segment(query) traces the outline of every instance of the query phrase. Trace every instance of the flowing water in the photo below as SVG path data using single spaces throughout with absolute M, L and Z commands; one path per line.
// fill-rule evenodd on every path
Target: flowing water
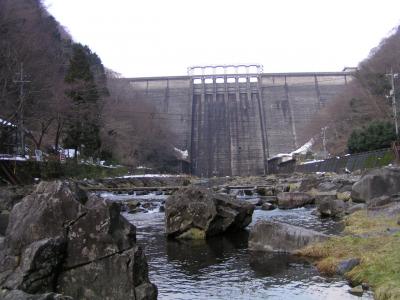
M 310 262 L 289 255 L 253 252 L 249 251 L 247 246 L 248 230 L 228 235 L 220 236 L 204 241 L 177 241 L 166 239 L 164 232 L 164 213 L 159 211 L 160 204 L 165 200 L 165 195 L 150 195 L 135 197 L 143 202 L 153 203 L 153 209 L 145 213 L 141 212 L 133 214 L 123 213 L 126 218 L 137 227 L 137 240 L 144 247 L 148 259 L 150 280 L 157 285 L 159 293 L 159 299 L 231 299 L 279 299 L 302 300 L 373 299 L 372 294 L 365 294 L 362 298 L 354 296 L 348 293 L 350 286 L 340 277 L 327 278 L 320 275 Z M 302 227 L 309 228 L 329 234 L 339 232 L 341 225 L 330 220 L 321 220 L 312 214 L 313 207 L 288 210 L 277 210 L 269 211 L 255 210 L 250 228 L 258 219 L 274 219 Z M 122 200 L 133 197 L 128 195 L 118 195 L 105 194 L 101 196 L 117 200 Z

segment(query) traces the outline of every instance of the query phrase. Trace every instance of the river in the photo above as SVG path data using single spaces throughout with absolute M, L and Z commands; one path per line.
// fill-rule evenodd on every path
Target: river
M 228 235 L 215 237 L 206 241 L 177 241 L 166 239 L 164 232 L 164 213 L 158 210 L 165 196 L 150 195 L 136 197 L 143 202 L 154 203 L 152 210 L 133 214 L 123 213 L 125 217 L 137 227 L 137 239 L 139 244 L 143 246 L 148 260 L 150 280 L 157 285 L 159 293 L 159 299 L 175 299 L 184 300 L 205 299 L 209 300 L 216 299 L 279 299 L 302 300 L 373 299 L 372 295 L 368 293 L 360 298 L 347 293 L 350 288 L 346 281 L 339 277 L 332 277 L 328 278 L 321 276 L 310 262 L 289 255 L 251 252 L 247 248 L 248 230 Z M 312 229 L 329 234 L 336 233 L 341 230 L 341 224 L 330 220 L 322 220 L 312 214 L 313 207 L 288 210 L 275 210 L 271 211 L 255 210 L 250 228 L 258 219 L 273 219 Z M 133 197 L 128 195 L 113 195 L 105 193 L 101 196 L 118 201 Z

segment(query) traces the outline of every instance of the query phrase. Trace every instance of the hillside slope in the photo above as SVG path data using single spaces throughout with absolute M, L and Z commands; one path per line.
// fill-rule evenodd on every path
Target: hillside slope
M 306 141 L 313 137 L 317 137 L 317 143 L 314 150 L 322 151 L 322 140 L 321 129 L 327 127 L 326 131 L 327 147 L 328 152 L 335 155 L 342 154 L 347 152 L 347 141 L 350 135 L 353 130 L 365 126 L 373 120 L 385 120 L 392 121 L 393 119 L 391 104 L 391 98 L 386 97 L 390 94 L 391 85 L 390 82 L 390 77 L 386 76 L 392 69 L 395 73 L 400 71 L 400 26 L 390 36 L 386 38 L 375 48 L 370 53 L 369 57 L 360 63 L 354 79 L 347 87 L 343 93 L 338 96 L 318 113 L 308 126 L 302 136 L 302 140 Z M 395 83 L 398 87 L 395 93 L 400 95 L 400 80 L 396 79 Z

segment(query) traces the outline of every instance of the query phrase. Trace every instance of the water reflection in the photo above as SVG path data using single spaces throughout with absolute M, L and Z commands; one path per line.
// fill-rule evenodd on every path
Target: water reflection
M 284 277 L 291 277 L 292 279 L 299 280 L 306 278 L 309 274 L 306 272 L 298 273 L 296 269 L 301 268 L 305 270 L 310 270 L 310 273 L 315 273 L 309 262 L 302 258 L 292 255 L 280 253 L 251 252 L 250 259 L 250 266 L 254 272 L 257 277 L 275 276 Z M 294 278 L 293 276 L 297 277 L 299 278 Z
M 247 249 L 249 232 L 245 230 L 243 230 L 230 235 L 215 237 L 204 240 L 178 240 L 168 239 L 166 245 L 166 252 L 168 257 L 168 261 L 176 263 L 184 270 L 187 272 L 195 274 L 210 266 L 222 263 L 226 260 L 231 258 L 241 249 Z
M 159 292 L 159 299 L 190 300 L 252 299 L 301 300 L 335 300 L 340 299 L 349 300 L 361 299 L 347 293 L 349 286 L 340 278 L 325 278 L 320 276 L 311 263 L 294 256 L 279 254 L 269 254 L 249 251 L 247 247 L 248 231 L 244 230 L 233 234 L 215 237 L 206 241 L 174 241 L 166 238 L 164 228 L 164 213 L 155 210 L 148 213 L 126 214 L 123 215 L 137 227 L 137 240 L 144 247 L 149 265 L 149 274 L 151 281 L 157 285 Z M 266 211 L 258 210 L 254 211 L 252 226 L 258 219 L 273 219 L 308 228 L 328 233 L 339 232 L 340 226 L 330 220 L 322 220 L 312 215 L 313 207 L 290 210 L 282 210 Z M 373 299 L 371 295 L 366 295 L 362 299 Z

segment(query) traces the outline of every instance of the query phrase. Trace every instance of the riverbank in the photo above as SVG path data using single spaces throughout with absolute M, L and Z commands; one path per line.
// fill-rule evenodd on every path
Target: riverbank
M 346 225 L 343 236 L 334 237 L 325 242 L 313 245 L 299 251 L 300 255 L 316 259 L 316 265 L 319 271 L 324 274 L 331 275 L 336 274 L 341 263 L 349 260 L 357 261 L 357 265 L 343 275 L 355 286 L 363 285 L 364 287 L 368 286 L 373 289 L 375 298 L 379 300 L 389 300 L 400 299 L 400 236 L 399 215 L 393 215 L 391 216 L 384 213 L 375 214 L 364 210 L 355 213 L 347 217 L 345 221 Z
M 0 185 L 23 185 L 32 184 L 40 180 L 73 179 L 80 179 L 89 178 L 93 179 L 122 176 L 128 174 L 128 168 L 123 166 L 103 166 L 95 164 L 85 163 L 78 163 L 73 160 L 69 160 L 64 163 L 57 161 L 47 161 L 43 162 L 31 161 L 22 161 L 0 160 Z
M 399 216 L 400 169 L 384 168 L 365 175 L 331 173 L 276 175 L 243 178 L 238 177 L 202 179 L 184 176 L 129 176 L 103 179 L 77 180 L 63 183 L 69 193 L 53 192 L 53 187 L 59 184 L 43 182 L 30 188 L 10 187 L 0 192 L 1 216 L 5 226 L 1 226 L 6 238 L 2 241 L 9 245 L 20 227 L 19 222 L 26 222 L 15 213 L 27 204 L 38 205 L 41 200 L 56 204 L 59 197 L 68 208 L 71 202 L 79 208 L 78 213 L 64 218 L 67 225 L 73 219 L 62 238 L 66 241 L 72 240 L 71 230 L 79 230 L 80 224 L 86 224 L 85 233 L 98 237 L 103 236 L 102 231 L 97 236 L 96 218 L 89 224 L 89 216 L 97 213 L 101 205 L 105 224 L 116 222 L 122 226 L 110 236 L 119 240 L 120 233 L 125 232 L 127 219 L 136 232 L 123 240 L 132 242 L 132 249 L 143 248 L 149 262 L 149 279 L 145 280 L 147 285 L 150 281 L 159 287 L 160 298 L 189 299 L 263 299 L 280 295 L 296 300 L 341 299 L 358 299 L 347 291 L 351 289 L 345 278 L 353 285 L 361 285 L 354 292 L 359 296 L 367 286 L 374 291 L 377 299 L 398 299 L 400 282 L 400 258 L 398 253 L 400 233 Z M 231 197 L 255 207 L 249 228 L 233 233 L 227 232 L 213 238 L 213 234 L 201 241 L 197 241 L 167 238 L 165 234 L 166 210 L 170 195 L 185 185 L 194 191 L 208 187 L 217 201 L 216 212 L 222 212 L 225 218 L 238 214 L 229 207 L 220 207 L 220 193 L 226 198 Z M 330 236 L 326 242 L 312 245 L 294 253 L 285 246 L 280 253 L 265 240 L 267 247 L 260 247 L 271 251 L 256 251 L 250 247 L 249 238 L 257 222 L 279 223 L 296 227 L 295 232 L 305 233 L 304 229 L 311 230 Z M 61 261 L 54 266 L 56 272 L 50 271 L 53 282 L 62 282 L 58 267 L 62 268 L 62 274 L 69 274 L 70 264 L 66 262 L 76 256 L 75 249 L 71 256 L 60 255 Z M 106 270 L 94 258 L 87 261 L 87 265 Z M 22 286 L 3 285 L 8 279 L 0 286 L 37 293 Z M 68 290 L 48 288 L 44 291 L 62 292 L 80 298 Z M 37 216 L 36 209 L 29 209 L 29 213 L 22 210 L 18 215 Z M 361 299 L 372 299 L 372 292 L 365 292 Z M 95 294 L 97 288 L 85 285 L 85 289 Z M 138 268 L 147 279 L 147 266 Z M 84 259 L 93 252 L 76 253 Z M 4 232 L 8 222 L 18 224 Z M 272 236 L 281 236 L 283 241 L 291 238 L 277 233 Z M 109 257 L 100 253 L 100 262 Z M 82 272 L 79 263 L 73 271 Z M 302 235 L 295 234 L 294 238 L 301 241 Z M 58 217 L 44 222 L 53 224 Z M 61 198 L 72 193 L 72 199 Z M 190 207 L 202 202 L 199 198 Z M 112 257 L 119 257 L 119 248 Z M 48 215 L 44 210 L 39 219 Z M 105 212 L 112 208 L 110 217 Z M 49 192 L 42 188 L 48 185 Z M 25 246 L 17 251 L 24 252 Z M 49 237 L 59 237 L 58 233 Z M 187 200 L 194 201 L 189 195 Z M 120 212 L 124 218 L 119 219 Z

